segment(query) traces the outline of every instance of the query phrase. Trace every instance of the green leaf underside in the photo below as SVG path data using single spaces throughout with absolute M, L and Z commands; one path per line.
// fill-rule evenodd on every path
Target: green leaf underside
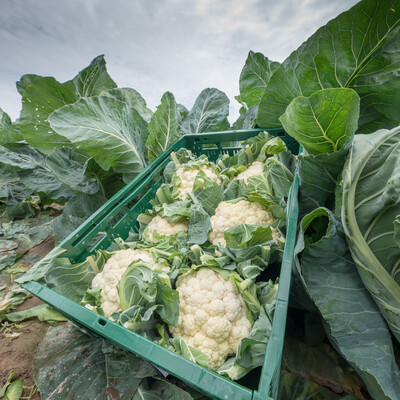
M 357 123 L 359 115 L 359 98 L 355 90 L 342 88 L 344 89 L 325 89 L 318 91 L 307 97 L 297 97 L 290 103 L 285 112 L 279 119 L 288 134 L 296 139 L 304 148 L 309 154 L 330 153 L 335 152 L 341 149 L 350 138 L 357 128 Z
M 334 198 L 334 193 L 338 178 L 341 174 L 350 148 L 350 142 L 341 149 L 333 153 L 325 153 L 313 155 L 300 155 L 298 158 L 298 172 L 301 183 L 299 194 L 299 203 L 302 214 L 305 214 L 319 207 L 325 207 L 333 209 Z
M 194 134 L 198 133 L 222 131 L 229 129 L 230 125 L 227 119 L 229 112 L 229 100 L 225 93 L 214 88 L 209 88 L 202 91 L 197 98 L 193 107 L 182 121 L 181 130 L 183 134 Z
M 259 103 L 269 80 L 275 70 L 279 67 L 280 63 L 271 61 L 261 53 L 255 53 L 250 51 L 246 60 L 245 65 L 242 70 L 239 81 L 240 97 L 240 101 L 246 103 L 247 107 L 250 108 Z
M 149 161 L 151 161 L 161 154 L 173 143 L 180 137 L 178 130 L 179 124 L 179 116 L 176 102 L 172 93 L 166 91 L 161 99 L 161 105 L 159 106 L 149 122 L 149 135 L 146 141 L 146 147 L 148 151 L 148 155 Z
M 52 128 L 59 134 L 65 137 L 77 147 L 93 157 L 103 169 L 108 170 L 112 167 L 117 172 L 123 173 L 126 180 L 132 179 L 145 167 L 144 146 L 144 139 L 147 135 L 147 124 L 135 109 L 128 107 L 125 103 L 106 96 L 96 96 L 89 98 L 82 98 L 72 105 L 68 105 L 54 112 L 49 119 Z
M 68 145 L 70 142 L 62 136 L 57 134 L 50 126 L 48 122 L 49 115 L 55 110 L 67 104 L 74 103 L 78 98 L 75 87 L 71 81 L 62 84 L 50 77 L 38 77 L 34 82 L 25 89 L 22 99 L 22 108 L 20 121 L 21 125 L 21 133 L 26 141 L 40 150 L 48 153 L 56 148 Z
M 396 242 L 395 231 L 395 222 L 400 212 L 399 196 L 400 192 L 398 182 L 400 151 L 400 128 L 389 131 L 381 130 L 369 135 L 357 135 L 343 172 L 342 220 L 349 245 L 352 255 L 364 284 L 375 300 L 394 335 L 400 341 L 400 278 L 398 261 L 400 254 L 400 248 Z
M 17 87 L 22 96 L 22 108 L 20 121 L 21 127 L 21 132 L 25 140 L 32 145 L 43 152 L 48 153 L 59 147 L 70 145 L 69 140 L 58 134 L 50 127 L 48 119 L 51 113 L 65 105 L 74 103 L 81 97 L 93 96 L 98 94 L 105 89 L 110 89 L 116 87 L 115 82 L 111 79 L 107 73 L 103 56 L 99 56 L 94 59 L 89 66 L 82 70 L 74 79 L 61 84 L 52 77 L 42 77 L 35 75 L 24 75 L 18 83 L 17 81 Z
M 395 362 L 390 333 L 382 316 L 362 282 L 347 247 L 342 226 L 338 219 L 327 209 L 320 208 L 305 216 L 301 223 L 301 231 L 295 252 L 298 257 L 301 253 L 301 258 L 296 258 L 296 265 L 302 277 L 306 289 L 321 313 L 328 327 L 328 333 L 335 347 L 353 367 L 364 381 L 373 397 L 385 399 L 394 399 L 400 391 L 400 372 Z M 324 218 L 328 223 L 320 223 Z
M 71 197 L 75 193 L 81 192 L 88 193 L 94 193 L 98 190 L 98 186 L 96 182 L 88 180 L 83 173 L 83 166 L 75 160 L 75 153 L 70 148 L 62 148 L 54 150 L 50 155 L 46 157 L 41 153 L 28 144 L 19 143 L 0 146 L 0 163 L 14 169 L 23 185 L 28 188 L 37 193 L 43 192 L 50 198 L 54 200 Z
M 91 64 L 79 73 L 72 81 L 75 86 L 78 93 L 80 97 L 87 97 L 99 95 L 103 90 L 108 89 L 116 88 L 116 84 L 111 78 L 108 74 L 106 68 L 106 63 L 103 55 L 101 55 L 92 60 Z
M 400 86 L 399 70 L 400 66 L 397 57 L 400 46 L 398 38 L 400 15 L 400 1 L 364 0 L 318 29 L 311 37 L 287 58 L 270 78 L 259 107 L 258 124 L 262 127 L 278 126 L 280 117 L 293 99 L 299 96 L 309 96 L 321 89 L 346 87 L 354 89 L 361 98 L 359 129 L 359 133 L 369 133 L 381 128 L 391 128 L 399 124 L 400 120 L 399 108 L 400 100 L 398 93 Z
M 145 121 L 149 122 L 153 114 L 153 112 L 147 107 L 146 102 L 142 96 L 135 89 L 129 88 L 114 88 L 112 89 L 108 89 L 101 92 L 101 95 L 111 97 L 117 100 L 119 100 L 125 103 L 130 107 L 136 109 Z

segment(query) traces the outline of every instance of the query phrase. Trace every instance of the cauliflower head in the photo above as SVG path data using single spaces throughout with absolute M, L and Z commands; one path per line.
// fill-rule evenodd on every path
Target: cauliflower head
M 215 215 L 211 217 L 211 222 L 212 228 L 209 233 L 208 239 L 212 244 L 216 245 L 220 244 L 225 247 L 226 243 L 224 236 L 225 231 L 240 224 L 261 225 L 268 225 L 274 222 L 274 219 L 271 213 L 265 210 L 261 204 L 256 202 L 250 202 L 245 200 L 241 200 L 237 203 L 221 202 L 215 210 Z M 279 233 L 277 229 L 271 228 L 274 238 L 279 237 Z
M 155 262 L 150 252 L 146 250 L 136 249 L 128 249 L 118 251 L 109 258 L 105 264 L 102 271 L 93 278 L 92 283 L 92 287 L 101 289 L 101 306 L 107 319 L 115 312 L 120 311 L 120 303 L 117 289 L 117 285 L 123 274 L 129 265 L 134 261 L 141 260 L 149 264 L 149 267 L 154 270 L 168 271 L 169 267 Z
M 238 289 L 230 279 L 225 281 L 222 275 L 209 268 L 203 268 L 196 271 L 192 271 L 179 277 L 176 283 L 176 289 L 179 293 L 179 317 L 177 327 L 169 326 L 170 331 L 173 336 L 179 336 L 184 339 L 187 344 L 206 354 L 209 358 L 209 364 L 211 368 L 219 368 L 225 361 L 227 356 L 236 354 L 240 341 L 245 337 L 249 336 L 251 329 L 251 324 L 247 317 L 246 306 Z
M 153 233 L 155 231 L 160 235 L 171 236 L 175 235 L 183 231 L 188 231 L 189 227 L 189 223 L 185 220 L 174 222 L 169 222 L 166 218 L 156 215 L 149 223 L 146 228 L 146 232 L 147 238 L 150 242 L 154 242 Z
M 180 191 L 178 197 L 183 201 L 191 191 L 192 192 L 194 184 L 197 175 L 201 170 L 205 173 L 207 177 L 215 181 L 219 184 L 221 184 L 221 180 L 218 177 L 213 171 L 211 167 L 212 166 L 204 165 L 198 168 L 189 168 L 181 167 L 177 168 L 176 173 L 175 171 L 176 176 L 180 178 L 181 183 L 180 184 Z
M 254 161 L 246 170 L 238 174 L 233 180 L 237 180 L 242 179 L 247 184 L 248 177 L 249 178 L 253 176 L 262 175 L 264 174 L 263 169 L 264 163 L 263 163 L 259 161 Z

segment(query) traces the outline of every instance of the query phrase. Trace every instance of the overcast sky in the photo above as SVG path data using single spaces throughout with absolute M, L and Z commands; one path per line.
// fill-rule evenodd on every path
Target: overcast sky
M 71 79 L 95 57 L 100 54 L 105 54 L 108 71 L 119 87 L 130 87 L 139 91 L 146 100 L 149 107 L 154 110 L 166 90 L 173 92 L 177 101 L 190 109 L 201 90 L 208 87 L 215 87 L 225 92 L 231 101 L 231 123 L 238 117 L 239 105 L 233 97 L 239 93 L 239 76 L 249 51 L 261 52 L 272 60 L 281 62 L 319 27 L 355 4 L 355 0 L 137 0 L 0 0 L 0 107 L 15 120 L 19 116 L 21 100 L 14 83 L 24 74 L 30 73 L 54 77 L 61 82 Z

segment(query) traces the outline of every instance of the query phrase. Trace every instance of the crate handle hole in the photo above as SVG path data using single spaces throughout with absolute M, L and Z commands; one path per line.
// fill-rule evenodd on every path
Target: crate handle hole
M 281 132 L 283 131 L 279 132 L 278 132 L 277 136 L 280 137 L 284 137 L 285 136 L 285 132 Z
M 99 319 L 98 322 L 100 325 L 105 326 L 107 323 L 107 321 L 103 319 Z

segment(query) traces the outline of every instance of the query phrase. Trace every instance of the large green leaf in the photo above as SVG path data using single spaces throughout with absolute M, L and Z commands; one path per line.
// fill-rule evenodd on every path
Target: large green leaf
M 88 67 L 83 70 L 73 79 L 64 83 L 60 83 L 52 77 L 41 77 L 34 75 L 24 75 L 18 83 L 17 81 L 17 86 L 22 96 L 22 108 L 20 121 L 22 134 L 25 140 L 43 152 L 48 153 L 56 148 L 71 144 L 68 139 L 58 134 L 50 127 L 48 119 L 50 114 L 54 111 L 67 104 L 72 104 L 81 97 L 93 96 L 98 94 L 103 90 L 116 87 L 116 85 L 108 75 L 105 66 L 105 62 L 103 56 L 99 56 L 94 59 Z
M 278 126 L 280 117 L 293 99 L 299 96 L 309 96 L 321 89 L 346 87 L 354 89 L 360 97 L 361 101 L 360 111 L 359 132 L 369 133 L 381 128 L 392 128 L 400 123 L 400 98 L 398 94 L 400 87 L 400 60 L 398 56 L 400 48 L 399 32 L 400 28 L 400 0 L 363 0 L 319 29 L 281 64 L 269 81 L 259 107 L 258 124 L 262 127 Z
M 398 178 L 400 169 L 400 128 L 396 128 L 390 131 L 381 130 L 369 135 L 357 135 L 343 171 L 343 186 L 342 209 L 341 213 L 345 231 L 352 255 L 364 284 L 374 298 L 394 335 L 400 342 L 400 270 L 399 265 L 400 249 L 396 241 L 394 223 L 400 213 L 400 187 Z
M 146 141 L 146 147 L 148 151 L 148 157 L 150 162 L 162 153 L 181 136 L 178 131 L 179 125 L 179 114 L 174 96 L 170 91 L 163 94 L 161 100 L 161 104 L 157 109 L 150 121 L 148 127 L 149 131 L 149 135 Z
M 129 88 L 115 88 L 111 89 L 105 90 L 100 95 L 111 97 L 124 102 L 129 106 L 136 109 L 145 121 L 149 122 L 153 115 L 153 113 L 147 106 L 146 102 L 142 96 L 135 89 Z
M 238 119 L 233 123 L 232 127 L 234 130 L 249 129 L 253 129 L 255 125 L 255 121 L 257 117 L 259 104 L 257 104 L 248 109 L 247 108 L 243 106 L 240 110 L 240 115 Z
M 229 129 L 230 125 L 227 119 L 229 112 L 229 100 L 225 93 L 215 88 L 207 88 L 202 91 L 197 98 L 193 107 L 182 121 L 181 130 L 183 134 L 194 134 L 207 132 L 222 131 Z
M 84 164 L 84 173 L 87 178 L 96 180 L 98 184 L 99 188 L 98 194 L 108 199 L 110 198 L 125 186 L 123 179 L 121 174 L 115 172 L 111 169 L 108 171 L 103 170 L 96 161 L 92 157 Z
M 355 400 L 358 398 L 354 396 L 347 396 L 343 397 L 301 376 L 290 373 L 285 373 L 281 376 L 279 388 L 278 400 Z
M 364 381 L 371 395 L 378 399 L 397 399 L 400 392 L 400 371 L 395 361 L 390 332 L 385 321 L 361 280 L 348 248 L 341 223 L 328 209 L 320 208 L 304 217 L 301 223 L 301 230 L 295 251 L 296 257 L 296 267 L 303 281 L 304 287 L 317 306 L 327 325 L 327 332 L 334 346 L 352 366 Z
M 32 85 L 27 86 L 22 97 L 22 106 L 20 122 L 21 124 L 21 132 L 25 140 L 32 145 L 43 152 L 49 153 L 56 148 L 69 145 L 69 141 L 56 133 L 50 127 L 48 120 L 49 115 L 55 110 L 67 104 L 74 103 L 78 98 L 74 84 L 70 81 L 62 84 L 51 77 L 38 77 L 33 81 Z
M 37 193 L 43 193 L 51 199 L 58 200 L 71 197 L 75 192 L 94 193 L 98 191 L 98 187 L 97 182 L 88 180 L 84 174 L 83 165 L 75 161 L 75 154 L 70 148 L 61 148 L 55 150 L 47 157 L 27 144 L 19 143 L 0 146 L 0 163 L 11 168 L 16 170 L 19 178 L 24 186 Z
M 94 276 L 100 272 L 107 260 L 111 257 L 110 253 L 100 251 L 89 257 L 84 262 L 72 264 L 70 260 L 64 255 L 65 249 L 60 247 L 56 247 L 38 262 L 24 275 L 16 280 L 19 283 L 29 282 L 33 280 L 37 281 L 54 290 L 60 294 L 78 303 L 82 300 L 86 290 L 91 286 Z
M 0 128 L 0 144 L 13 143 L 24 140 L 20 130 L 20 126 L 19 121 L 17 121 L 12 124 L 8 125 L 3 129 Z
M 6 114 L 0 107 L 0 132 L 5 129 L 9 127 L 12 123 L 11 119 L 8 114 Z
M 308 97 L 301 96 L 294 99 L 288 106 L 285 112 L 279 119 L 287 133 L 298 141 L 309 154 L 331 153 L 340 150 L 350 138 L 356 130 L 359 116 L 359 98 L 355 90 L 344 88 L 318 90 Z
M 8 205 L 15 205 L 28 198 L 32 194 L 33 190 L 30 189 L 23 185 L 18 175 L 18 170 L 11 166 L 0 164 L 0 201 Z
M 279 67 L 280 63 L 271 61 L 261 53 L 255 53 L 250 51 L 240 75 L 239 83 L 240 95 L 237 99 L 241 102 L 245 102 L 248 108 L 249 108 L 259 103 L 261 99 L 270 78 L 275 70 Z
M 72 83 L 75 85 L 77 93 L 81 97 L 88 97 L 98 95 L 104 90 L 107 89 L 117 88 L 116 84 L 108 74 L 106 68 L 106 63 L 102 54 L 93 59 L 89 66 L 82 70 L 76 77 L 72 79 Z
M 34 380 L 43 398 L 50 400 L 60 398 L 63 393 L 71 398 L 90 399 L 101 399 L 106 397 L 107 381 L 104 355 L 102 351 L 102 341 L 81 333 L 78 328 L 68 324 L 50 328 L 39 347 L 32 365 Z
M 299 200 L 300 210 L 303 215 L 310 212 L 319 207 L 327 207 L 333 211 L 335 202 L 334 194 L 337 183 L 338 177 L 340 178 L 351 144 L 350 140 L 343 148 L 336 152 L 332 153 L 325 153 L 313 155 L 311 154 L 302 154 L 298 156 L 298 172 L 301 184 L 299 194 Z
M 147 124 L 136 110 L 122 102 L 106 96 L 95 96 L 88 98 L 83 98 L 72 104 L 55 111 L 49 118 L 51 127 L 59 134 L 71 141 L 75 147 L 84 151 L 96 160 L 101 167 L 106 170 L 113 168 L 116 172 L 124 173 L 124 179 L 127 183 L 140 172 L 146 165 L 144 153 L 144 141 L 147 135 Z
M 98 194 L 91 195 L 82 193 L 73 196 L 69 199 L 63 210 L 62 215 L 53 220 L 52 226 L 54 234 L 58 243 L 66 238 L 101 207 L 106 202 L 106 198 Z
M 193 398 L 182 389 L 164 379 L 156 369 L 146 361 L 133 354 L 120 350 L 101 340 L 85 334 L 71 324 L 50 327 L 39 347 L 32 365 L 34 379 L 42 397 L 48 400 L 66 399 L 77 400 L 111 399 L 127 400 L 138 399 L 161 400 L 166 399 L 189 400 Z

